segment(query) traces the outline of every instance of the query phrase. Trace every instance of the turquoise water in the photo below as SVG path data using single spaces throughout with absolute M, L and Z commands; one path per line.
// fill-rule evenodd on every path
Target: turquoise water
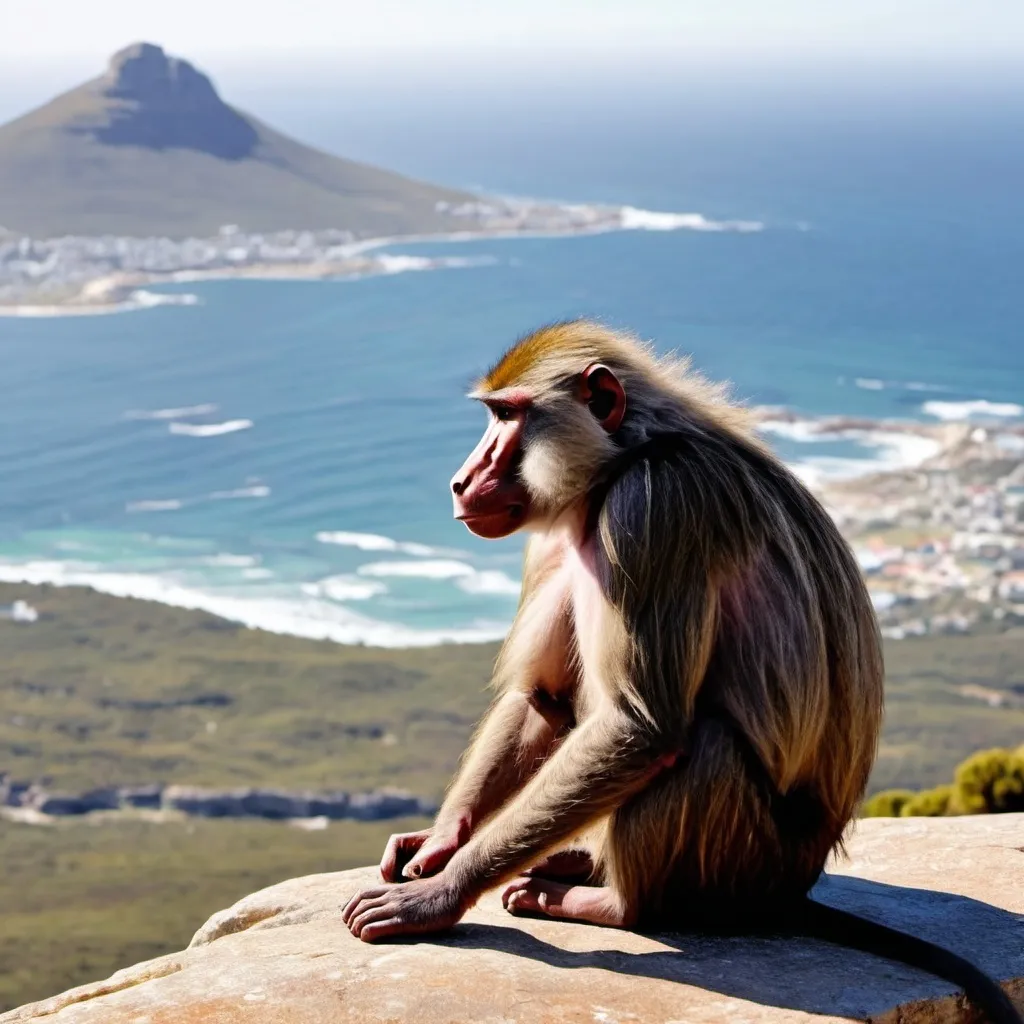
M 531 239 L 396 247 L 395 252 L 492 257 L 486 265 L 347 282 L 213 282 L 176 287 L 200 296 L 201 303 L 100 317 L 0 321 L 0 480 L 0 578 L 91 583 L 105 590 L 202 607 L 268 629 L 376 643 L 418 643 L 499 636 L 515 608 L 519 542 L 485 544 L 451 521 L 447 481 L 484 424 L 484 413 L 462 397 L 471 378 L 518 334 L 542 322 L 584 314 L 629 327 L 666 349 L 687 350 L 705 373 L 732 380 L 740 397 L 812 415 L 836 413 L 936 420 L 926 402 L 1024 403 L 1024 313 L 1020 110 L 1011 106 L 980 120 L 933 112 L 878 124 L 851 117 L 848 131 L 777 112 L 776 123 L 721 125 L 677 134 L 667 116 L 629 124 L 630 137 L 610 155 L 603 125 L 585 119 L 540 161 L 516 146 L 517 122 L 490 148 L 483 129 L 458 136 L 438 114 L 432 146 L 396 112 L 391 134 L 363 138 L 370 154 L 415 173 L 511 192 L 763 221 L 756 235 L 640 231 L 571 239 Z M 840 440 L 819 446 L 777 437 L 790 461 L 865 459 L 888 453 Z M 308 124 L 306 137 L 342 149 L 329 124 Z

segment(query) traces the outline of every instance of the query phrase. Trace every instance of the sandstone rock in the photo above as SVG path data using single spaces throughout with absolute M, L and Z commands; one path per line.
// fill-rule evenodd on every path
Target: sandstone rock
M 340 908 L 352 892 L 376 880 L 376 871 L 368 869 L 294 879 L 249 896 L 203 925 L 187 950 L 128 968 L 109 979 L 0 1016 L 0 1024 L 35 1021 L 56 1024 L 292 1024 L 499 1022 L 661 1022 L 765 1024 L 821 1017 L 907 1024 L 948 1024 L 975 1020 L 944 981 L 884 960 L 823 943 L 794 938 L 711 937 L 682 933 L 647 935 L 507 915 L 492 893 L 450 934 L 421 941 L 368 946 L 351 937 L 340 921 Z M 1002 980 L 1020 1007 L 1024 1004 L 1024 814 L 945 819 L 873 819 L 860 822 L 849 844 L 850 860 L 835 864 L 815 896 L 947 945 Z

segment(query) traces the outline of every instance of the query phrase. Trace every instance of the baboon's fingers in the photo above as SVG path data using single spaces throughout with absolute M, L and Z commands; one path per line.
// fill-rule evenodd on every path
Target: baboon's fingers
M 380 864 L 380 872 L 384 881 L 391 882 L 400 881 L 402 868 L 430 836 L 430 830 L 423 830 L 418 832 L 401 834 L 393 834 L 389 839 Z
M 410 879 L 424 877 L 434 874 L 443 868 L 457 851 L 459 847 L 459 841 L 457 836 L 434 837 L 426 842 L 404 868 L 402 874 L 405 878 Z

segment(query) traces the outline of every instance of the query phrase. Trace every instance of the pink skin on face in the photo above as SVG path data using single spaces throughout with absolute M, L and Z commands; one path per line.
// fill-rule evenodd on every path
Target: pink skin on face
M 485 539 L 495 539 L 513 534 L 525 521 L 529 511 L 529 494 L 518 478 L 517 467 L 529 398 L 523 393 L 505 393 L 487 402 L 493 416 L 481 440 L 451 481 L 455 518 L 463 522 L 471 532 Z

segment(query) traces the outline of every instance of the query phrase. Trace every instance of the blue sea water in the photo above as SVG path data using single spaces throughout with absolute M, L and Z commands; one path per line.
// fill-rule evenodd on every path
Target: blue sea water
M 979 109 L 923 104 L 717 110 L 705 117 L 695 105 L 646 109 L 642 117 L 579 108 L 552 121 L 513 106 L 499 125 L 491 111 L 449 113 L 405 107 L 360 120 L 354 113 L 278 122 L 327 148 L 380 161 L 423 177 L 502 192 L 760 220 L 757 234 L 635 231 L 581 238 L 546 238 L 394 247 L 396 253 L 489 256 L 486 265 L 343 282 L 211 282 L 170 287 L 198 295 L 201 303 L 99 317 L 0 320 L 0 579 L 91 584 L 110 592 L 196 606 L 264 628 L 347 641 L 412 644 L 499 636 L 515 611 L 520 542 L 480 542 L 451 520 L 447 481 L 484 426 L 484 412 L 462 397 L 469 383 L 515 336 L 540 323 L 581 314 L 633 329 L 663 350 L 685 350 L 709 376 L 731 379 L 739 397 L 808 414 L 930 419 L 927 401 L 1024 404 L 1024 104 L 1008 101 Z M 776 439 L 791 461 L 871 458 L 880 452 L 840 441 L 821 446 Z

